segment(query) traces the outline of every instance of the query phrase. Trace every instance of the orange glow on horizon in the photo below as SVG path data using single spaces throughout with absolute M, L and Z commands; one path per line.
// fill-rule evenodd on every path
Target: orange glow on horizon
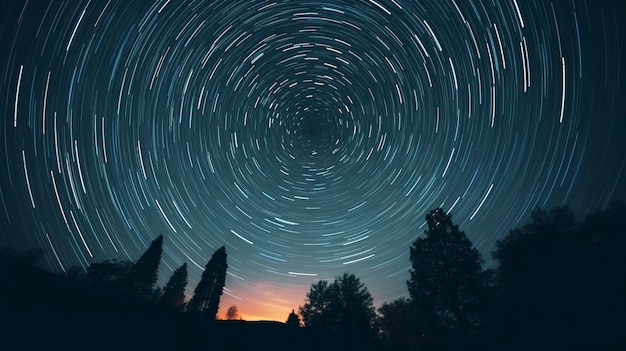
M 298 307 L 303 305 L 306 297 L 306 293 L 309 291 L 311 282 L 304 283 L 300 286 L 278 286 L 266 281 L 258 281 L 253 284 L 251 289 L 232 291 L 232 294 L 225 290 L 220 299 L 220 307 L 218 311 L 218 319 L 226 319 L 226 315 L 227 311 L 230 306 L 236 305 L 239 313 L 240 319 L 250 321 L 276 321 L 284 323 L 293 309 L 298 314 Z

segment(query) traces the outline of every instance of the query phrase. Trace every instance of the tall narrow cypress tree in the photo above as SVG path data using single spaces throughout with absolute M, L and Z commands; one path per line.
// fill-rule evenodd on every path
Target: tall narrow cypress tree
M 221 246 L 213 255 L 205 267 L 200 281 L 194 290 L 194 294 L 188 305 L 188 311 L 199 314 L 209 319 L 215 319 L 218 311 L 220 299 L 225 283 L 227 264 L 227 257 L 225 247 Z
M 185 262 L 184 264 L 173 272 L 165 286 L 163 294 L 160 300 L 163 304 L 174 308 L 180 310 L 184 305 L 185 294 L 184 293 L 188 280 L 187 266 Z
M 158 275 L 158 268 L 160 263 L 162 251 L 163 236 L 161 235 L 153 240 L 149 247 L 136 263 L 132 265 L 123 280 L 122 288 L 134 296 L 148 300 L 152 295 L 153 289 L 157 281 Z

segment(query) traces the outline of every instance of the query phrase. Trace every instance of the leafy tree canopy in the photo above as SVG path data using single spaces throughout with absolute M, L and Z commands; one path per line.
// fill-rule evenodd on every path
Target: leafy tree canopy
M 475 333 L 483 325 L 486 307 L 487 287 L 486 273 L 482 269 L 482 258 L 465 234 L 451 219 L 451 215 L 439 208 L 431 211 L 426 217 L 427 227 L 424 237 L 419 237 L 410 248 L 410 258 L 411 262 L 410 279 L 407 283 L 414 317 L 411 323 L 417 328 L 415 335 L 422 335 L 429 342 L 436 343 L 448 340 L 466 338 Z
M 302 326 L 301 325 L 300 317 L 295 313 L 295 310 L 292 310 L 287 319 L 286 324 L 289 326 L 298 327 Z
M 237 306 L 235 305 L 233 305 L 229 307 L 226 314 L 226 319 L 229 320 L 236 320 L 240 319 L 240 317 Z
M 566 205 L 548 210 L 536 209 L 532 212 L 530 222 L 519 228 L 510 231 L 508 235 L 497 243 L 493 256 L 499 263 L 496 273 L 498 292 L 492 333 L 498 337 L 497 343 L 507 349 L 529 349 L 539 340 L 550 349 L 611 349 L 620 342 L 617 338 L 621 331 L 618 326 L 626 313 L 626 308 L 622 301 L 626 293 L 626 234 L 626 207 L 620 203 L 614 203 L 603 210 L 597 210 L 579 223 L 571 210 Z
M 300 307 L 300 313 L 306 327 L 338 331 L 364 333 L 371 333 L 373 329 L 376 315 L 373 305 L 373 298 L 363 283 L 353 274 L 344 273 L 336 278 L 332 284 L 324 280 L 312 284 L 311 289 L 307 294 L 305 305 Z

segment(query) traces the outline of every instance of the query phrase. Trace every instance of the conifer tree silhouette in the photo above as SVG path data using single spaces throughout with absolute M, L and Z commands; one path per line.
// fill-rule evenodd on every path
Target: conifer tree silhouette
M 221 295 L 224 289 L 227 266 L 227 255 L 224 245 L 213 254 L 205 267 L 200 281 L 196 287 L 193 296 L 188 305 L 188 311 L 199 314 L 209 319 L 216 319 Z
M 163 294 L 160 299 L 161 303 L 179 310 L 181 310 L 184 305 L 185 296 L 184 292 L 188 281 L 187 264 L 185 263 L 174 271 L 170 277 L 164 288 Z
M 163 236 L 161 235 L 152 241 L 149 247 L 139 259 L 139 260 L 130 267 L 123 280 L 122 288 L 134 296 L 148 300 L 153 294 L 153 289 L 157 281 L 158 275 L 158 268 L 160 263 L 162 251 Z

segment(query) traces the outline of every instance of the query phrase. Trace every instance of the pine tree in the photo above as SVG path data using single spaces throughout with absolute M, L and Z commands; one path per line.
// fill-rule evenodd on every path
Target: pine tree
M 200 281 L 196 287 L 193 296 L 188 305 L 188 311 L 199 314 L 210 319 L 216 319 L 219 306 L 220 298 L 222 294 L 225 283 L 227 264 L 227 257 L 225 247 L 223 246 L 215 252 L 205 267 Z
M 185 294 L 184 294 L 186 286 L 188 282 L 187 266 L 185 262 L 184 264 L 173 272 L 164 288 L 164 291 L 160 301 L 164 304 L 175 308 L 181 310 L 184 305 Z
M 123 281 L 123 289 L 127 291 L 134 296 L 148 300 L 152 295 L 153 289 L 157 281 L 158 275 L 158 268 L 160 263 L 162 251 L 163 236 L 161 235 L 153 240 L 149 247 L 136 263 L 131 266 Z

